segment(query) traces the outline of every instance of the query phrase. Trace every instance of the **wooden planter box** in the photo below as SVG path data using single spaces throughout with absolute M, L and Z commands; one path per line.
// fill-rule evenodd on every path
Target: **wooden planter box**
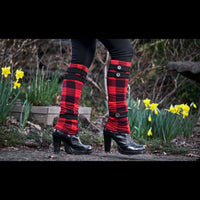
M 54 118 L 59 117 L 60 110 L 60 106 L 32 106 L 30 113 L 30 117 L 31 117 L 36 121 L 39 123 L 40 123 L 44 124 L 45 128 L 47 126 L 53 126 L 53 124 Z M 22 109 L 22 104 L 21 104 L 18 102 L 12 107 L 10 116 L 11 115 L 20 120 L 20 116 Z M 81 114 L 85 116 L 88 120 L 90 120 L 91 108 L 92 107 L 79 107 L 79 114 Z

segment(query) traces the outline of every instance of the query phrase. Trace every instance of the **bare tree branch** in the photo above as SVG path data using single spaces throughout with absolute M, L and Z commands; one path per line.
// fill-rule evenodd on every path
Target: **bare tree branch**
M 109 53 L 107 50 L 106 62 L 105 60 L 104 74 L 104 81 L 105 91 L 106 99 L 108 102 L 108 97 L 107 82 L 107 74 L 109 62 L 108 63 L 109 59 Z

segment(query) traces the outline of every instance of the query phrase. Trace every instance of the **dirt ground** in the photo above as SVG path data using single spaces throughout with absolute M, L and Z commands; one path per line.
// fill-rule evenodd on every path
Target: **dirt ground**
M 66 154 L 63 150 L 58 154 L 54 154 L 52 148 L 39 148 L 41 149 L 33 148 L 23 148 L 7 147 L 9 148 L 4 148 L 0 149 L 0 161 L 199 161 L 199 157 L 190 156 L 190 155 L 186 156 L 178 155 L 161 155 L 151 154 L 147 152 L 145 154 L 133 155 L 123 155 L 119 153 L 115 150 L 114 151 L 114 148 L 112 153 L 105 153 L 102 148 L 94 148 L 92 153 L 89 155 L 74 155 Z

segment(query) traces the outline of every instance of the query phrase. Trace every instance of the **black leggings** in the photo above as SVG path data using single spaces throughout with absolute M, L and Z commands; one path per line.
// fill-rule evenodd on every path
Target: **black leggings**
M 96 46 L 96 39 L 72 39 L 72 58 L 71 63 L 80 64 L 81 64 L 88 67 L 89 68 L 93 60 L 95 54 Z M 112 60 L 119 60 L 123 61 L 130 62 L 133 56 L 133 47 L 132 47 L 129 39 L 97 39 L 102 42 L 109 52 Z

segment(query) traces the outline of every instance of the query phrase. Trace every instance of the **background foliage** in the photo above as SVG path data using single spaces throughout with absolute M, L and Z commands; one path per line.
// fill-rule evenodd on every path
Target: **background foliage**
M 167 71 L 165 68 L 166 64 L 170 61 L 200 61 L 200 39 L 131 39 L 132 46 L 134 47 L 134 56 L 132 60 L 131 77 L 130 79 L 131 97 L 142 99 L 148 98 L 164 107 L 168 107 L 170 104 L 189 103 L 193 102 L 197 104 L 200 93 L 199 87 L 192 81 L 174 72 Z M 25 81 L 29 81 L 33 75 L 33 73 L 37 68 L 47 70 L 53 75 L 54 71 L 58 69 L 60 74 L 59 84 L 61 86 L 64 74 L 71 59 L 71 44 L 69 39 L 0 39 L 0 67 L 11 66 L 12 70 L 16 70 L 18 68 L 22 68 L 25 73 Z M 103 45 L 97 40 L 97 48 L 95 57 L 89 71 L 87 81 L 84 87 L 80 104 L 94 107 L 93 112 L 105 112 L 105 104 L 103 103 L 106 98 L 105 75 L 106 64 L 108 64 L 110 57 Z

